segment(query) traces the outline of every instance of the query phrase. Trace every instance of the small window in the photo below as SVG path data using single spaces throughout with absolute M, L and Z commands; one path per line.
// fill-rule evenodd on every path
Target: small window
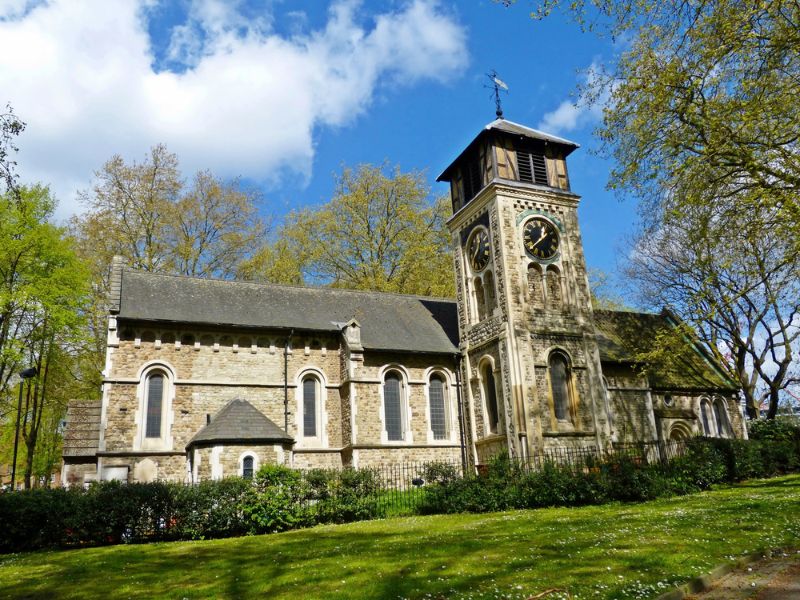
M 254 458 L 251 456 L 244 456 L 242 463 L 242 477 L 246 479 L 252 479 L 254 471 Z
M 488 423 L 488 432 L 493 433 L 498 433 L 499 415 L 497 394 L 494 375 L 490 363 L 487 362 L 483 369 L 483 376 L 484 398 Z
M 445 383 L 441 376 L 435 375 L 430 379 L 429 390 L 429 400 L 430 422 L 434 440 L 443 440 L 447 438 L 447 420 L 445 394 Z
M 145 434 L 146 438 L 158 438 L 162 437 L 162 419 L 164 384 L 164 374 L 157 372 L 148 376 L 146 390 L 147 395 L 146 402 L 146 421 Z
M 401 396 L 401 383 L 400 378 L 397 373 L 393 372 L 386 375 L 384 383 L 384 400 L 385 426 L 388 441 L 401 441 L 404 439 L 403 430 Z
M 570 420 L 569 406 L 570 406 L 570 370 L 566 357 L 560 353 L 553 353 L 550 358 L 549 363 L 549 370 L 553 404 L 556 419 L 560 421 L 566 421 Z
M 306 437 L 316 437 L 318 434 L 317 420 L 318 404 L 318 383 L 315 377 L 306 377 L 303 381 L 303 435 Z

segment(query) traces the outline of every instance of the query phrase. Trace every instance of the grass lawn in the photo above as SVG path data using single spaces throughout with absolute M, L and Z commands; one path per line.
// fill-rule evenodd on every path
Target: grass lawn
M 399 518 L 337 526 L 324 526 L 283 534 L 198 542 L 162 543 L 0 556 L 0 598 L 258 598 L 281 599 L 324 598 L 527 598 L 551 588 L 562 589 L 546 598 L 651 598 L 681 582 L 745 554 L 768 548 L 800 546 L 800 475 L 757 481 L 700 494 L 634 505 L 613 504 L 598 507 L 549 509 L 488 514 Z

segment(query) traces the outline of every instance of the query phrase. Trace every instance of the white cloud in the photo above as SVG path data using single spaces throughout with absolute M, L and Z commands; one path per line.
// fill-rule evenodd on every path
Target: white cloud
M 565 133 L 588 126 L 592 126 L 601 121 L 603 116 L 603 110 L 609 100 L 610 94 L 606 88 L 596 98 L 590 99 L 586 97 L 571 98 L 563 101 L 552 111 L 545 114 L 537 128 L 552 133 Z M 602 68 L 598 62 L 593 62 L 583 76 L 582 87 L 589 88 L 598 81 Z
M 216 0 L 195 0 L 186 22 L 173 27 L 167 59 L 184 63 L 176 70 L 157 70 L 147 26 L 149 4 L 132 0 L 81 2 L 55 1 L 25 9 L 22 1 L 9 5 L 13 17 L 0 22 L 0 80 L 7 100 L 28 126 L 20 140 L 19 173 L 24 180 L 50 182 L 62 203 L 61 216 L 76 211 L 75 190 L 88 187 L 92 171 L 117 152 L 127 159 L 140 159 L 154 143 L 163 142 L 180 157 L 184 173 L 206 167 L 223 176 L 240 175 L 267 182 L 293 176 L 308 177 L 312 165 L 314 132 L 317 127 L 347 125 L 366 110 L 382 81 L 405 86 L 426 79 L 438 81 L 466 66 L 466 32 L 432 0 L 414 0 L 397 11 L 365 18 L 365 8 L 353 0 L 333 3 L 324 28 L 284 38 L 273 31 L 272 14 L 244 18 L 237 5 Z

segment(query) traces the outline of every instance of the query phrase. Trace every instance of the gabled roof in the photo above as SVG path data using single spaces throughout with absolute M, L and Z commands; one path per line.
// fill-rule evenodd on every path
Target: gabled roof
M 240 399 L 234 399 L 226 404 L 190 441 L 187 445 L 187 449 L 195 445 L 200 445 L 228 443 L 277 443 L 294 442 L 292 437 L 248 402 Z
M 450 181 L 450 172 L 453 168 L 462 158 L 479 140 L 493 132 L 500 132 L 511 135 L 556 144 L 564 147 L 565 157 L 580 146 L 576 143 L 560 137 L 504 119 L 500 118 L 487 124 L 448 167 L 443 170 L 441 174 L 437 177 L 437 181 Z
M 398 294 L 227 281 L 147 273 L 127 269 L 122 272 L 118 318 L 143 321 L 186 323 L 302 331 L 339 332 L 345 323 L 355 318 L 361 326 L 361 341 L 365 349 L 453 354 L 457 352 L 458 334 L 456 304 L 450 300 Z
M 659 314 L 617 311 L 594 310 L 594 318 L 601 361 L 632 364 L 641 362 L 640 355 L 654 349 L 654 344 L 657 339 L 676 327 L 676 322 L 666 313 Z M 739 387 L 730 380 L 698 341 L 681 338 L 673 341 L 674 345 L 668 358 L 649 362 L 645 367 L 650 384 L 654 389 L 669 390 L 718 390 L 735 391 Z

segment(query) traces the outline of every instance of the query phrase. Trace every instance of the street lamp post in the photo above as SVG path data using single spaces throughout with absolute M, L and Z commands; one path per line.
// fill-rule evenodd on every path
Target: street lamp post
M 38 374 L 36 367 L 31 367 L 19 373 L 20 378 L 19 389 L 19 395 L 17 417 L 14 443 L 12 469 L 11 480 L 11 486 L 12 492 L 16 487 L 16 468 L 20 425 L 23 388 L 24 381 L 34 377 Z

